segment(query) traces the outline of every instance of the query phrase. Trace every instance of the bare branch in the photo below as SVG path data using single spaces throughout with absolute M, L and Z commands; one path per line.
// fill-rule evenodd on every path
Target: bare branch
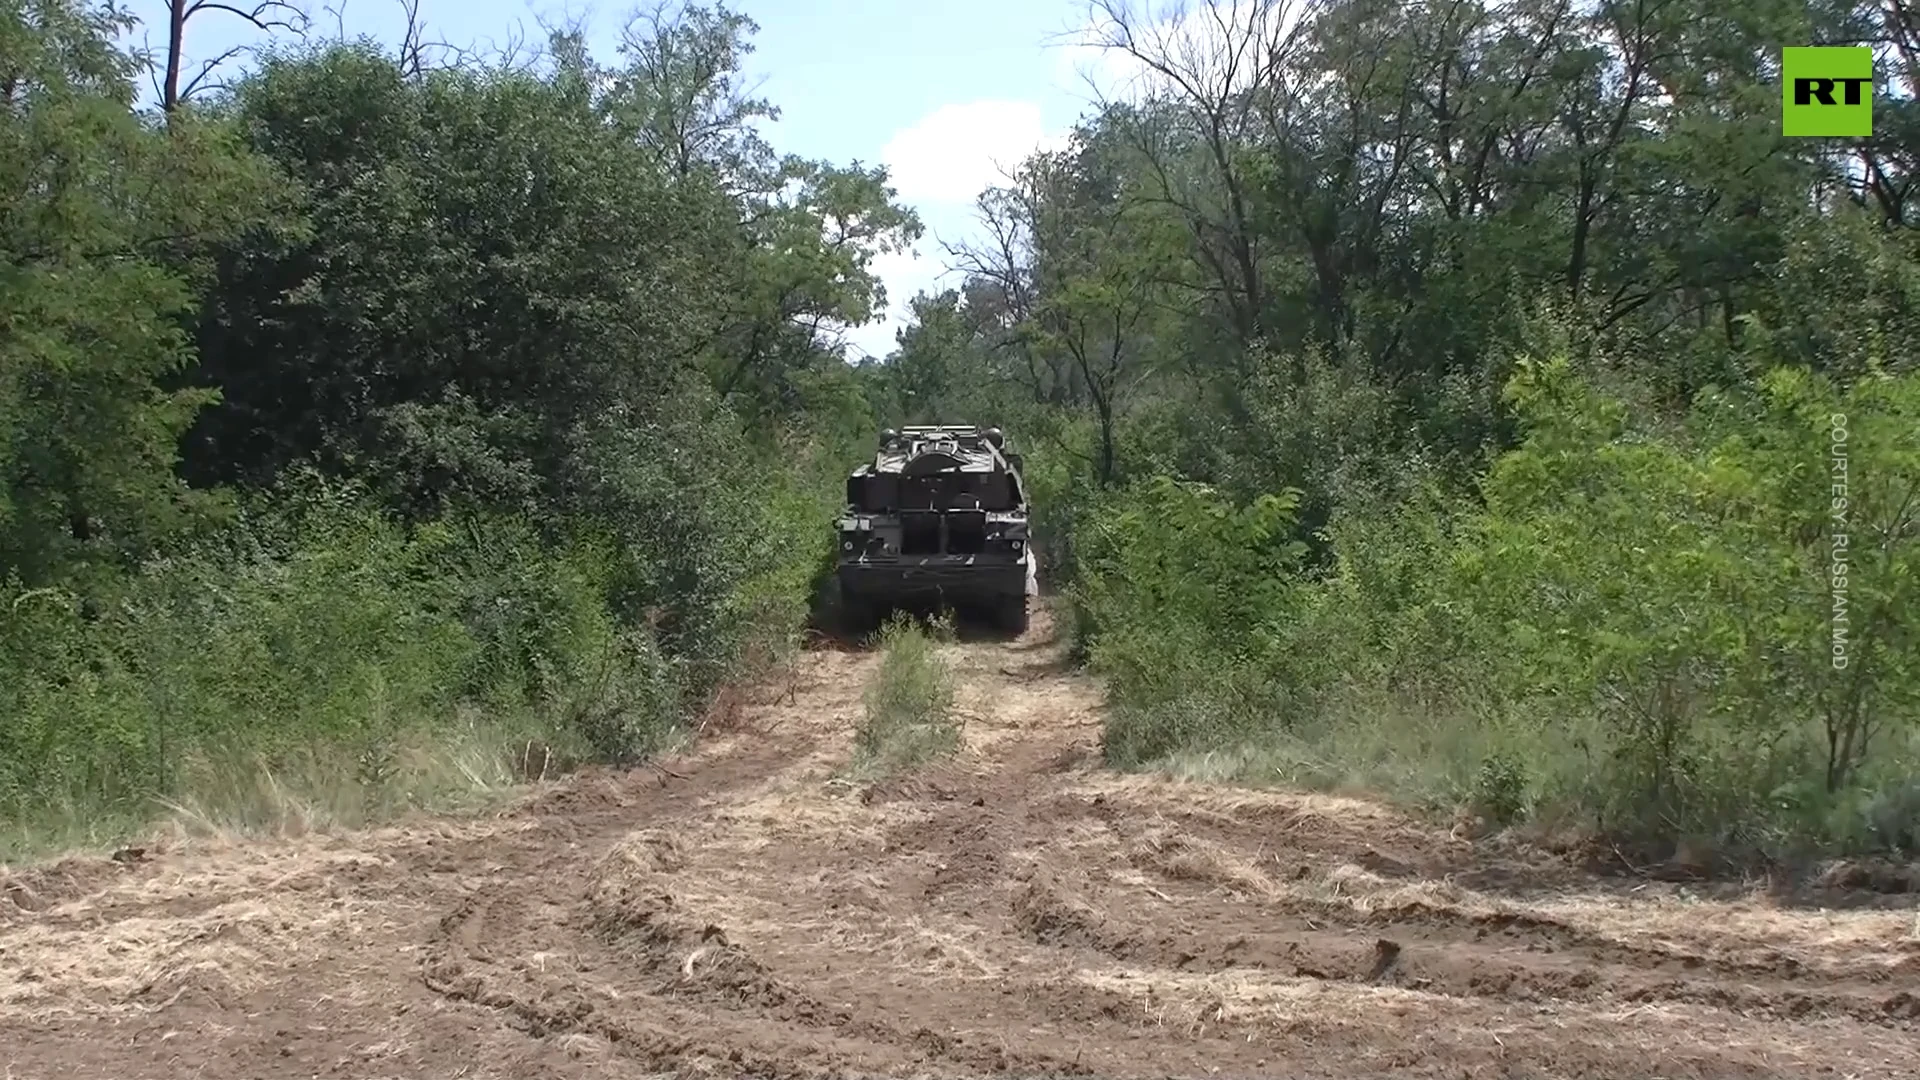
M 153 62 L 153 52 L 150 42 L 150 36 L 143 30 L 142 39 L 141 60 L 146 69 L 155 100 L 164 100 L 165 92 L 162 82 L 164 67 Z
M 1136 9 L 1131 0 L 1091 0 L 1092 45 L 1121 56 L 1143 72 L 1147 92 L 1139 102 L 1123 102 L 1101 94 L 1102 111 L 1158 111 L 1178 117 L 1179 125 L 1204 151 L 1213 210 L 1197 212 L 1202 200 L 1179 191 L 1165 162 L 1166 153 L 1139 130 L 1138 144 L 1168 203 L 1181 206 L 1202 261 L 1217 267 L 1237 334 L 1244 343 L 1259 337 L 1267 290 L 1240 149 L 1252 136 L 1258 105 L 1286 97 L 1283 69 L 1297 51 L 1301 21 L 1291 0 L 1202 0 L 1198 11 L 1181 5 L 1157 13 Z
M 284 29 L 303 34 L 310 21 L 304 11 L 284 0 L 263 0 L 251 9 L 246 10 L 215 0 L 192 0 L 185 9 L 184 19 L 190 20 L 193 16 L 203 11 L 222 11 L 243 19 L 261 31 Z
M 344 42 L 347 36 L 344 25 L 344 17 L 348 0 L 338 0 L 337 5 L 323 5 L 323 10 L 332 15 L 335 23 L 335 40 Z
M 238 18 L 265 34 L 283 31 L 303 37 L 311 23 L 307 13 L 289 0 L 262 0 L 249 9 L 215 0 L 167 0 L 168 20 L 168 40 L 165 64 L 158 90 L 162 109 L 170 117 L 195 92 L 224 84 L 207 81 L 215 70 L 238 56 L 254 52 L 257 43 L 234 46 L 211 60 L 202 62 L 198 73 L 183 83 L 182 71 L 185 61 L 185 41 L 188 25 L 196 17 L 207 12 L 221 12 Z M 343 27 L 343 16 L 336 12 L 336 21 Z
M 405 26 L 399 49 L 399 59 L 403 76 L 407 78 L 418 78 L 422 72 L 422 36 L 424 28 L 420 13 L 420 0 L 399 0 L 405 19 Z
M 224 51 L 216 57 L 202 62 L 198 73 L 179 90 L 177 101 L 182 102 L 190 100 L 196 92 L 206 89 L 224 89 L 228 83 L 221 81 L 210 83 L 206 82 L 209 75 L 222 64 L 248 50 L 248 46 L 233 46 Z

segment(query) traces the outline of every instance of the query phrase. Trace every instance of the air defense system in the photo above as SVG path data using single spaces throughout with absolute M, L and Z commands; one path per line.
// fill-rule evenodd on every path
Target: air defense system
M 1003 631 L 1017 635 L 1027 630 L 1029 594 L 1034 591 L 1036 565 L 1030 547 L 1029 514 L 1020 455 L 1008 451 L 1000 428 L 946 425 L 909 427 L 882 432 L 874 459 L 854 469 L 847 479 L 846 506 L 839 521 L 838 581 L 840 597 L 849 624 L 865 632 L 895 609 L 936 606 L 983 612 Z

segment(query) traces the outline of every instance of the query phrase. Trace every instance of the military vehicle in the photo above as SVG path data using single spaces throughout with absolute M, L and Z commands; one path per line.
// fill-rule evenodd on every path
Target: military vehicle
M 896 608 L 933 605 L 986 611 L 1003 631 L 1018 634 L 1027 629 L 1029 592 L 1034 591 L 1035 563 L 1029 547 L 1028 508 L 1019 455 L 1008 451 L 1000 428 L 946 425 L 910 427 L 882 432 L 874 460 L 853 470 L 847 480 L 847 504 L 839 523 L 839 593 L 849 624 L 865 632 Z

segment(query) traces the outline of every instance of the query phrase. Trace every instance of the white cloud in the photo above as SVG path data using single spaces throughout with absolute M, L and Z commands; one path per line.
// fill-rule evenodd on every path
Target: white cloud
M 894 135 L 880 153 L 898 195 L 909 203 L 971 203 L 983 189 L 1004 182 L 1004 175 L 1037 149 L 1058 144 L 1060 137 L 1046 131 L 1040 105 L 1025 100 L 979 100 L 942 106 Z
M 954 285 L 958 277 L 949 271 L 943 241 L 968 239 L 977 227 L 972 206 L 982 190 L 1006 182 L 1006 175 L 1037 150 L 1059 148 L 1067 142 L 1065 132 L 1047 130 L 1041 106 L 1031 101 L 985 99 L 941 106 L 892 136 L 879 155 L 899 199 L 919 212 L 929 232 L 908 252 L 876 255 L 870 267 L 887 289 L 885 318 L 845 331 L 851 357 L 888 355 L 896 346 L 895 334 L 907 323 L 915 294 Z
M 905 323 L 915 293 L 954 284 L 940 240 L 969 240 L 978 228 L 969 211 L 981 190 L 1005 182 L 1005 174 L 1038 149 L 1059 149 L 1068 143 L 1065 130 L 1048 130 L 1040 104 L 1023 100 L 985 99 L 942 106 L 894 134 L 879 156 L 900 199 L 919 210 L 930 231 L 913 252 L 876 257 L 873 268 L 889 293 L 884 319 L 847 331 L 850 354 L 884 356 L 895 348 L 895 334 Z M 1170 5 L 1152 0 L 1115 0 L 1114 7 L 1133 23 L 1133 43 L 1145 52 L 1170 55 L 1179 67 L 1201 71 L 1209 93 L 1244 87 L 1257 68 L 1269 60 L 1268 48 L 1290 29 L 1309 0 L 1189 0 Z M 1119 40 L 1111 15 L 1096 7 L 1095 16 L 1058 46 L 1061 66 L 1055 83 L 1075 98 L 1086 97 L 1089 78 L 1099 93 L 1125 98 L 1161 82 L 1142 62 L 1109 45 Z
M 884 318 L 847 330 L 845 334 L 849 357 L 858 361 L 864 355 L 884 358 L 896 348 L 896 332 L 907 324 L 912 299 L 918 292 L 938 290 L 947 271 L 943 258 L 927 254 L 928 250 L 939 251 L 938 247 L 923 238 L 912 251 L 896 253 L 890 252 L 874 256 L 869 269 L 885 284 L 887 299 Z

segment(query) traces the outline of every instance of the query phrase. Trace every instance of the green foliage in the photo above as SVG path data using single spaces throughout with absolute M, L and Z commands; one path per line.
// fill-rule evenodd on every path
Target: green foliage
M 1681 833 L 1714 834 L 1736 849 L 1891 844 L 1913 758 L 1912 386 L 1916 259 L 1908 185 L 1920 164 L 1896 134 L 1847 148 L 1777 137 L 1778 86 L 1760 58 L 1781 40 L 1882 40 L 1890 60 L 1920 43 L 1867 4 L 1727 10 L 1693 0 L 1648 7 L 1318 5 L 1294 23 L 1286 50 L 1221 8 L 1205 48 L 1164 45 L 1136 5 L 1110 7 L 1107 39 L 1160 73 L 1083 119 L 1065 150 L 1038 154 L 979 201 L 991 240 L 964 252 L 959 287 L 920 302 L 891 363 L 871 372 L 877 396 L 925 415 L 996 414 L 1024 439 L 1047 580 L 1067 590 L 1074 651 L 1110 677 L 1109 758 L 1203 774 L 1366 788 L 1502 820 L 1595 827 L 1654 843 Z M 1877 90 L 1895 132 L 1910 128 L 1920 84 L 1898 74 Z M 1834 414 L 1847 417 L 1846 491 L 1835 491 Z M 1253 53 L 1286 57 L 1258 71 L 1219 66 Z M 1268 497 L 1285 499 L 1284 521 L 1262 517 Z
M 1496 824 L 1507 825 L 1521 817 L 1526 809 L 1528 786 L 1526 764 L 1511 753 L 1497 752 L 1483 759 L 1474 780 L 1473 801 L 1477 810 Z
M 1109 756 L 1126 765 L 1253 743 L 1303 745 L 1370 757 L 1321 775 L 1333 781 L 1435 753 L 1434 732 L 1413 721 L 1370 741 L 1353 729 L 1379 724 L 1358 713 L 1431 714 L 1479 733 L 1447 751 L 1457 770 L 1405 795 L 1462 799 L 1499 823 L 1536 813 L 1646 840 L 1686 833 L 1713 835 L 1735 850 L 1905 843 L 1903 788 L 1885 786 L 1911 771 L 1920 718 L 1920 684 L 1911 667 L 1920 472 L 1911 437 L 1919 379 L 1911 375 L 1868 378 L 1844 390 L 1799 369 L 1776 369 L 1746 394 L 1709 394 L 1682 427 L 1637 424 L 1623 404 L 1557 361 L 1522 364 L 1509 390 L 1526 438 L 1491 467 L 1478 505 L 1427 485 L 1383 505 L 1356 491 L 1328 532 L 1336 562 L 1326 573 L 1301 574 L 1297 550 L 1275 546 L 1276 521 L 1164 478 L 1124 492 L 1080 530 L 1081 573 L 1073 598 L 1095 625 L 1091 661 L 1109 674 L 1116 704 L 1106 732 Z
M 1289 621 L 1298 605 L 1295 581 L 1305 547 L 1289 533 L 1297 501 L 1291 494 L 1263 496 L 1248 506 L 1233 506 L 1209 488 L 1161 477 L 1115 492 L 1077 536 L 1077 577 L 1071 600 L 1092 629 L 1091 661 L 1109 675 L 1116 706 L 1104 743 L 1110 761 L 1139 764 L 1185 746 L 1211 747 L 1245 735 L 1287 704 L 1268 677 L 1288 663 Z
M 956 750 L 960 742 L 953 677 L 944 659 L 938 655 L 936 641 L 904 616 L 898 616 L 883 627 L 877 641 L 882 654 L 879 670 L 865 693 L 863 716 L 855 731 L 854 752 L 857 766 L 881 771 L 916 765 Z
M 5 684 L 7 724 L 0 732 L 0 814 L 29 820 L 36 805 L 90 805 L 134 818 L 151 810 L 151 798 L 183 796 L 195 759 L 256 757 L 276 769 L 321 745 L 371 747 L 473 725 L 468 706 L 483 705 L 485 724 L 613 759 L 653 748 L 678 719 L 669 668 L 646 643 L 621 630 L 605 608 L 594 551 L 547 552 L 514 522 L 438 524 L 412 532 L 384 518 L 350 493 L 310 482 L 260 507 L 262 516 L 190 550 L 150 561 L 124 583 L 117 604 L 90 620 L 64 590 L 9 588 L 3 598 L 13 616 L 0 639 L 5 670 L 29 675 Z
M 1657 832 L 1704 820 L 1732 829 L 1744 814 L 1766 829 L 1763 799 L 1776 790 L 1815 787 L 1830 797 L 1848 786 L 1884 745 L 1900 756 L 1920 711 L 1920 684 L 1910 666 L 1913 592 L 1920 538 L 1910 494 L 1920 490 L 1920 464 L 1911 445 L 1918 382 L 1912 375 L 1869 379 L 1843 391 L 1801 370 L 1771 372 L 1748 397 L 1707 397 L 1683 435 L 1662 435 L 1631 423 L 1619 402 L 1597 394 L 1562 362 L 1526 368 L 1514 383 L 1514 399 L 1531 426 L 1527 442 L 1497 462 L 1487 481 L 1487 508 L 1454 558 L 1453 600 L 1489 629 L 1504 699 L 1588 714 L 1602 726 L 1610 754 L 1602 771 L 1618 782 L 1603 817 Z
M 115 46 L 126 20 L 92 0 L 32 0 L 0 9 L 0 489 L 0 811 L 22 823 L 58 803 L 77 821 L 138 820 L 162 799 L 206 817 L 259 820 L 298 777 L 323 818 L 385 813 L 412 796 L 505 783 L 508 742 L 550 758 L 629 761 L 670 741 L 687 711 L 791 649 L 822 574 L 844 473 L 883 423 L 960 419 L 1004 426 L 1023 450 L 1044 581 L 1066 591 L 1075 652 L 1109 676 L 1111 760 L 1386 791 L 1507 821 L 1578 822 L 1649 840 L 1705 832 L 1737 847 L 1912 848 L 1916 728 L 1915 383 L 1914 84 L 1890 77 L 1870 144 L 1780 139 L 1767 51 L 1783 40 L 1878 40 L 1911 54 L 1915 34 L 1869 4 L 1596 6 L 1320 4 L 1297 22 L 1298 49 L 1246 38 L 1162 53 L 1124 4 L 1111 28 L 1168 76 L 1102 108 L 979 200 L 991 242 L 960 251 L 957 287 L 919 299 L 889 361 L 848 366 L 833 333 L 880 310 L 875 261 L 921 234 L 879 169 L 781 156 L 764 134 L 779 110 L 743 85 L 754 23 L 726 7 L 674 6 L 630 23 L 608 62 L 558 34 L 544 63 L 418 67 L 364 43 L 276 49 L 224 95 L 156 118 L 133 106 L 139 62 Z M 880 716 L 945 716 L 929 645 L 893 633 Z M 1284 59 L 1228 74 L 1213 65 L 1246 54 Z M 1221 34 L 1261 33 L 1257 20 L 1219 19 Z
M 514 759 L 631 761 L 664 746 L 725 679 L 749 676 L 796 644 L 852 439 L 871 440 L 865 390 L 818 327 L 868 320 L 881 295 L 870 260 L 918 234 L 877 170 L 777 158 L 753 125 L 775 112 L 739 87 L 753 23 L 723 8 L 684 7 L 629 26 L 618 66 L 600 67 L 573 38 L 556 38 L 551 64 L 414 69 L 366 42 L 272 51 L 223 98 L 157 119 L 133 109 L 134 60 L 113 46 L 122 21 L 86 0 L 48 0 L 0 12 L 0 413 L 14 434 L 0 449 L 0 672 L 0 818 L 28 829 L 61 805 L 72 820 L 131 826 L 161 808 L 259 824 L 279 793 L 301 788 L 335 821 L 394 810 L 410 796 L 510 782 Z
M 222 403 L 202 416 L 187 462 L 194 476 L 211 480 L 258 480 L 309 456 L 371 478 L 423 513 L 459 496 L 524 506 L 552 496 L 575 427 L 622 403 L 644 401 L 672 389 L 674 372 L 650 359 L 679 352 L 702 310 L 692 287 L 721 273 L 710 238 L 729 211 L 718 191 L 668 183 L 641 148 L 620 142 L 564 79 L 521 73 L 441 72 L 410 82 L 390 59 L 364 46 L 277 57 L 238 90 L 233 117 L 254 148 L 298 179 L 307 194 L 307 228 L 296 234 L 255 234 L 227 253 L 199 334 L 200 380 L 221 387 Z
M 219 507 L 210 494 L 189 491 L 173 476 L 177 439 L 211 394 L 170 385 L 194 357 L 179 322 L 196 304 L 190 273 L 207 245 L 231 235 L 265 211 L 271 185 L 259 164 L 235 155 L 225 134 L 188 123 L 171 135 L 155 131 L 129 110 L 135 66 L 111 44 L 125 23 L 115 12 L 68 0 L 0 7 L 0 75 L 7 92 L 0 114 L 0 426 L 0 570 L 35 586 L 111 572 L 196 524 Z

